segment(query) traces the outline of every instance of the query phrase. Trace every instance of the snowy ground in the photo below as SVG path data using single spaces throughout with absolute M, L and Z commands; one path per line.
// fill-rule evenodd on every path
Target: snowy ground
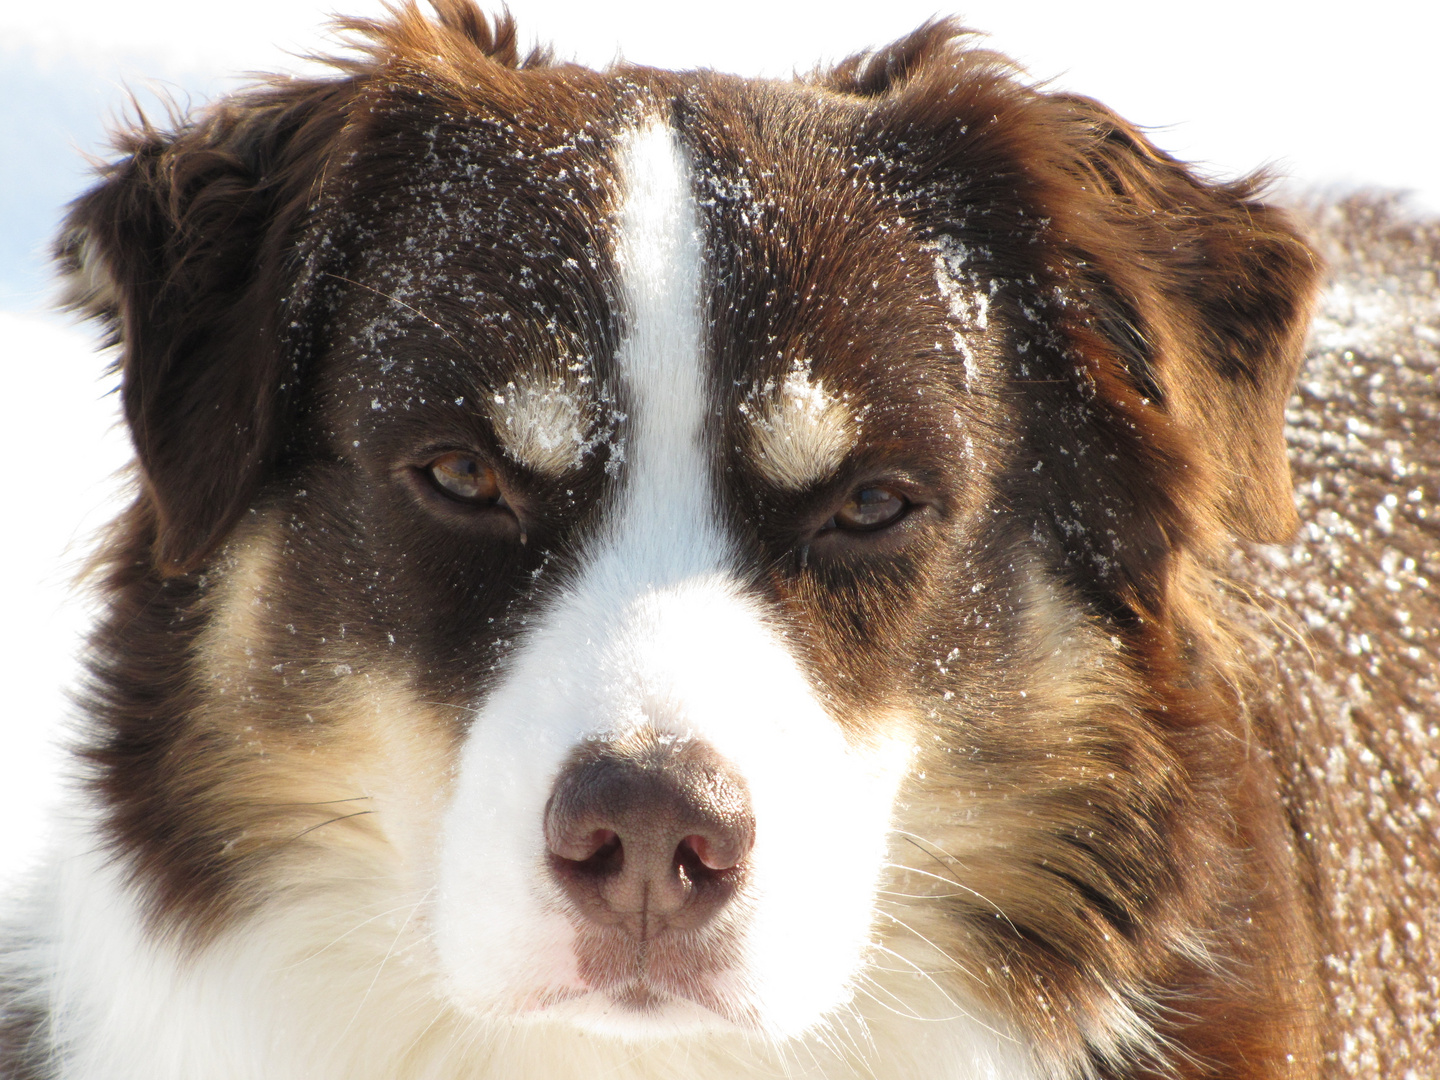
M 44 312 L 48 291 L 42 252 L 61 207 L 83 184 L 82 152 L 99 150 L 105 117 L 123 111 L 125 84 L 152 102 L 151 88 L 199 101 L 233 84 L 228 72 L 296 67 L 295 56 L 324 46 L 317 31 L 328 9 L 374 14 L 378 0 L 250 0 L 240 9 L 181 0 L 75 1 L 62 5 L 8 4 L 0 12 L 0 94 L 9 105 L 0 118 L 0 359 L 6 378 L 3 453 L 10 465 L 1 542 L 9 558 L 0 667 L 6 702 L 0 715 L 0 884 L 32 858 L 62 771 L 57 740 L 86 605 L 69 587 L 95 528 L 114 511 L 125 483 L 115 476 L 128 455 L 90 334 Z M 1152 1 L 973 0 L 962 7 L 969 24 L 993 32 L 992 45 L 1021 59 L 1035 75 L 1103 99 L 1137 122 L 1161 126 L 1156 141 L 1184 158 L 1209 162 L 1224 176 L 1273 161 L 1304 185 L 1372 183 L 1414 189 L 1421 205 L 1440 210 L 1440 149 L 1431 137 L 1433 43 L 1440 35 L 1440 6 L 1421 13 L 1402 0 L 1378 0 L 1362 13 L 1317 3 L 1298 21 L 1288 2 L 1216 2 L 1202 26 L 1183 5 L 1164 10 Z M 739 0 L 681 17 L 659 0 L 608 6 L 571 0 L 510 0 L 526 36 L 556 42 L 562 55 L 601 65 L 622 50 L 633 61 L 777 75 L 899 36 L 938 10 L 935 0 L 895 0 L 882 4 Z

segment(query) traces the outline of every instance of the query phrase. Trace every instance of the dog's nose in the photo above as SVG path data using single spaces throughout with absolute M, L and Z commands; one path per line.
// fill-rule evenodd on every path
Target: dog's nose
M 584 917 L 599 924 L 621 926 L 645 938 L 667 928 L 693 928 L 710 919 L 731 899 L 741 881 L 754 839 L 754 819 L 745 783 L 719 754 L 702 742 L 652 734 L 584 745 L 561 771 L 545 811 L 544 828 L 552 873 Z

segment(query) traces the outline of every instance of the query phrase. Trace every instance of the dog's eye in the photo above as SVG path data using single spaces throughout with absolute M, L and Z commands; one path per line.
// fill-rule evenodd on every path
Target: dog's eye
M 884 528 L 898 521 L 905 513 L 910 505 L 909 501 L 891 489 L 883 487 L 867 487 L 859 490 L 839 509 L 831 520 L 834 527 L 852 531 L 872 531 Z
M 496 472 L 473 457 L 461 452 L 452 452 L 444 455 L 429 464 L 426 469 L 433 483 L 443 492 L 451 497 L 464 502 L 487 505 L 499 505 L 504 502 Z

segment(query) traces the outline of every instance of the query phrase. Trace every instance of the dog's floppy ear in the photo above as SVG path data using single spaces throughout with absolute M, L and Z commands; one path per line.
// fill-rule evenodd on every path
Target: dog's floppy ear
M 296 235 L 313 197 L 311 188 L 343 119 L 342 84 L 294 80 L 232 98 L 165 133 L 143 121 L 117 142 L 124 156 L 102 171 L 103 181 L 72 204 L 57 249 L 72 307 L 105 323 L 120 351 L 122 400 L 156 525 L 155 562 L 167 574 L 197 568 L 233 525 L 281 448 L 282 431 L 299 361 L 293 341 Z
M 1179 428 L 1211 513 L 1238 536 L 1261 541 L 1282 542 L 1292 534 L 1296 520 L 1283 432 L 1283 414 L 1301 359 L 1323 265 L 1282 211 L 1259 200 L 1262 181 L 1250 177 L 1234 183 L 1208 183 L 1149 143 L 1140 132 L 1092 99 L 1058 94 L 1053 100 L 1069 112 L 1067 127 L 1079 138 L 1084 185 L 1106 204 L 1098 214 L 1092 206 L 1057 224 L 1070 243 L 1078 247 L 1089 279 L 1085 287 L 1099 326 L 1125 360 L 1132 384 Z

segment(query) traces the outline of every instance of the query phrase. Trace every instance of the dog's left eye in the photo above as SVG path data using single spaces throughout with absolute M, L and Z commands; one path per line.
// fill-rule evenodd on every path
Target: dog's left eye
M 434 460 L 425 468 L 431 480 L 446 496 L 465 502 L 484 505 L 498 505 L 504 501 L 495 470 L 485 465 L 474 457 L 460 452 L 452 452 Z
M 890 488 L 876 486 L 858 489 L 835 514 L 828 524 L 833 528 L 859 532 L 879 530 L 899 521 L 910 507 L 910 501 Z

